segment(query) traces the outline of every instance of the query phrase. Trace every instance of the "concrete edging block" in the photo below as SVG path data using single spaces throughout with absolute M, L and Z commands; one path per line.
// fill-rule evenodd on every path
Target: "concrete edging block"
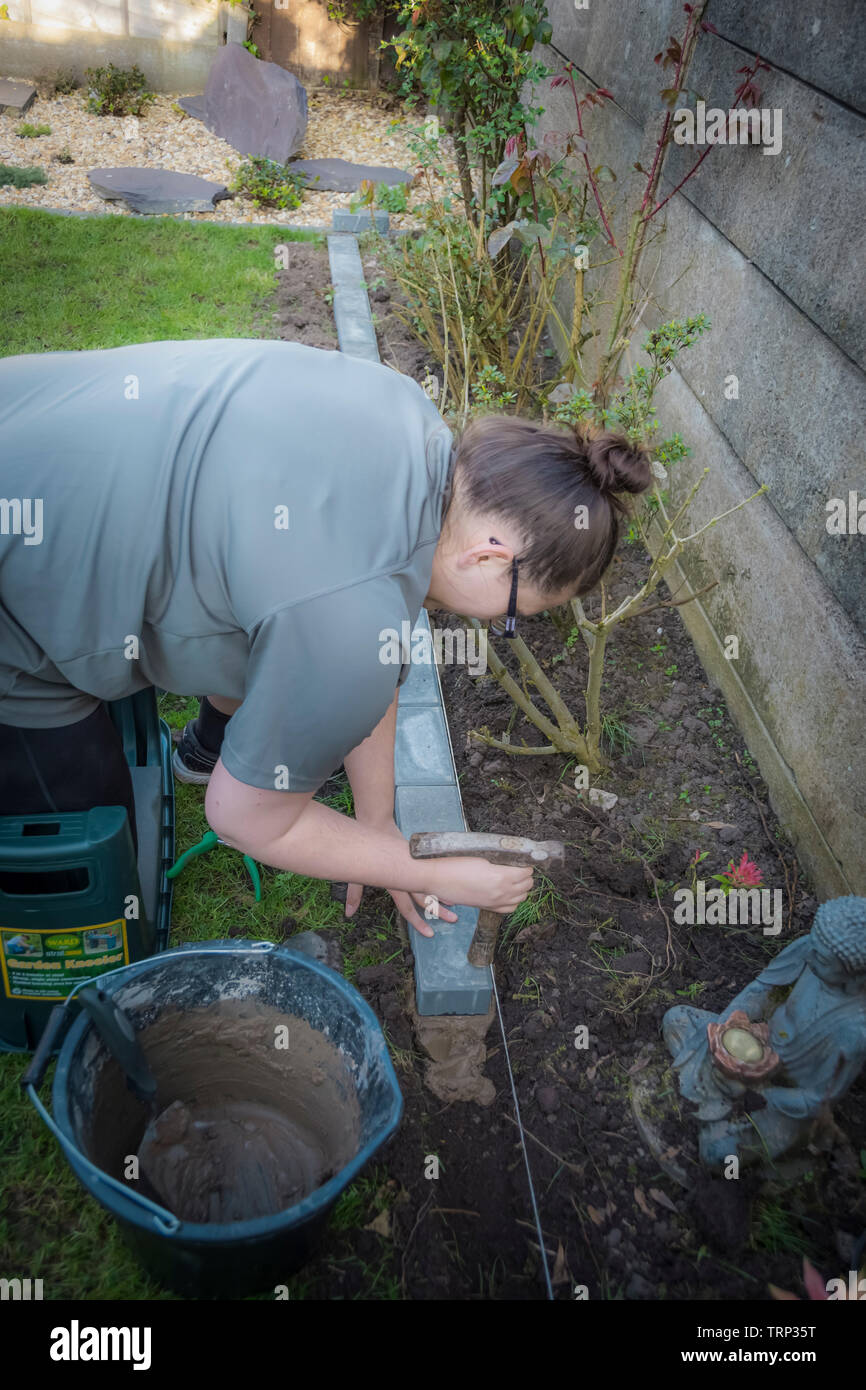
M 406 838 L 419 831 L 466 830 L 466 826 L 436 662 L 410 662 L 409 672 L 400 691 L 395 738 L 395 821 Z M 466 956 L 477 924 L 478 909 L 459 906 L 455 923 L 434 921 L 434 936 L 427 939 L 406 924 L 415 962 L 416 1005 L 419 1016 L 486 1015 L 493 999 L 491 969 L 471 966 Z M 356 236 L 335 233 L 327 238 L 334 297 L 334 312 L 341 352 L 376 362 L 380 361 Z M 412 631 L 409 650 L 415 649 L 417 633 L 421 649 L 433 656 L 428 614 L 422 609 Z

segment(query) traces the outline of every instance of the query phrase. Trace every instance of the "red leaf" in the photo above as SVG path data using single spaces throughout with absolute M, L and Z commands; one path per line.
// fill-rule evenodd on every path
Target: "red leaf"
M 551 88 L 556 88 L 568 84 L 568 76 L 561 75 L 554 78 L 551 82 Z
M 506 142 L 504 150 L 505 157 L 511 158 L 515 153 L 517 146 L 517 135 L 512 135 Z
M 709 21 L 701 21 L 701 27 L 705 32 L 709 32 L 718 35 L 719 32 L 715 26 Z
M 655 55 L 653 61 L 658 64 L 662 59 L 663 55 L 661 51 Z
M 604 98 L 614 99 L 614 95 L 609 90 L 602 88 L 597 88 L 597 94 Z

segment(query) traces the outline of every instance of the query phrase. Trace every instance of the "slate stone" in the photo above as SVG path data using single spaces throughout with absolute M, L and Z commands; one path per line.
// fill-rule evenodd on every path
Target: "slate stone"
M 372 166 L 357 164 L 338 158 L 300 159 L 293 161 L 291 167 L 293 172 L 307 174 L 307 187 L 312 190 L 350 192 L 359 190 L 361 182 L 365 180 L 395 186 L 411 182 L 412 175 L 407 171 L 387 166 Z
M 151 215 L 192 211 L 212 211 L 216 202 L 230 196 L 225 186 L 194 175 L 180 173 L 160 168 L 119 167 L 91 170 L 88 177 L 93 188 L 102 197 L 108 200 L 121 200 L 132 211 Z
M 385 211 L 380 209 L 374 209 L 372 219 L 369 208 L 362 213 L 353 213 L 346 209 L 334 209 L 332 216 L 332 225 L 335 232 L 346 232 L 358 235 L 373 230 L 384 236 L 388 233 L 390 224 L 389 214 Z M 507 695 L 503 695 L 503 699 L 507 699 Z
M 25 82 L 16 82 L 9 79 L 0 79 L 0 112 L 10 109 L 20 114 L 25 113 L 33 103 L 37 94 L 35 86 Z
M 205 98 L 203 94 L 179 98 L 178 105 L 191 116 L 204 122 L 205 118 Z
M 274 63 L 255 58 L 239 44 L 227 44 L 219 50 L 209 73 L 202 104 L 197 101 L 194 115 L 203 110 L 201 118 L 211 131 L 227 141 L 243 156 L 260 156 L 283 164 L 301 149 L 306 131 L 308 108 L 306 90 L 295 75 Z

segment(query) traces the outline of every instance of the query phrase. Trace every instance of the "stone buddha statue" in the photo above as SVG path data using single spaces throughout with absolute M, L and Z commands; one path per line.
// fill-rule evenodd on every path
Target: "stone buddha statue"
M 829 901 L 818 908 L 810 934 L 793 941 L 718 1015 L 688 1006 L 673 1006 L 663 1017 L 663 1036 L 674 1060 L 682 1095 L 697 1104 L 700 1127 L 700 1157 L 709 1167 L 721 1171 L 733 1155 L 743 1164 L 775 1158 L 809 1139 L 834 1102 L 848 1090 L 866 1061 L 866 898 L 850 896 Z M 746 1114 L 740 1103 L 747 1092 L 757 1093 L 765 1103 Z

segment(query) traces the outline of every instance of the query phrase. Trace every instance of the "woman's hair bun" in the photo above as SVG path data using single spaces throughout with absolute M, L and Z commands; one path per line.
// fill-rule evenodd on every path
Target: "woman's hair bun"
M 605 495 L 623 492 L 637 494 L 646 490 L 652 482 L 651 461 L 647 451 L 630 443 L 626 437 L 610 432 L 602 432 L 583 439 L 588 472 L 595 486 Z

